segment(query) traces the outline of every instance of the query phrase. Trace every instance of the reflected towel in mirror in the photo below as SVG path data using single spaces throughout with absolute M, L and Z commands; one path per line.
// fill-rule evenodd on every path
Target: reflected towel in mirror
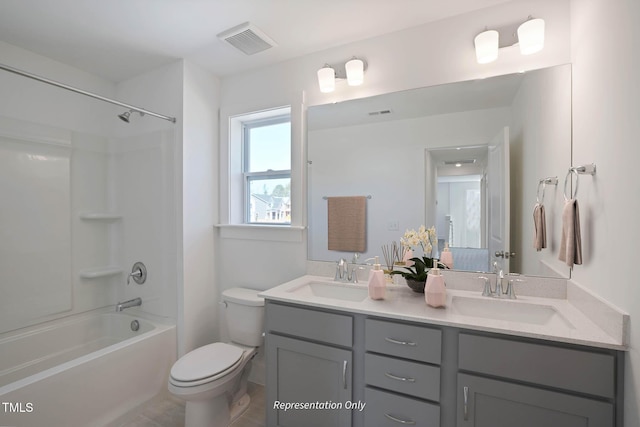
M 570 199 L 565 202 L 562 217 L 562 236 L 560 246 L 559 260 L 564 261 L 569 267 L 573 267 L 574 264 L 581 265 L 582 261 L 581 238 L 579 212 L 578 203 L 576 199 Z
M 328 219 L 328 249 L 331 250 L 351 252 L 366 252 L 366 196 L 349 196 L 347 197 L 327 197 Z
M 533 213 L 534 227 L 533 246 L 537 251 L 541 251 L 542 249 L 547 247 L 546 230 L 546 224 L 545 209 L 543 204 L 537 203 L 534 207 Z

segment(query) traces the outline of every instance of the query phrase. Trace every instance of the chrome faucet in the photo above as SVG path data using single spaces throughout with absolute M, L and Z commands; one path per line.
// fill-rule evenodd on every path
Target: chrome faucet
M 343 281 L 347 282 L 358 283 L 358 278 L 357 271 L 362 268 L 357 262 L 359 257 L 359 253 L 355 253 L 352 258 L 351 262 L 347 262 L 346 258 L 341 258 L 336 265 L 336 271 L 334 279 L 336 281 Z
M 503 287 L 504 276 L 504 272 L 501 268 L 496 274 L 496 284 L 494 294 L 493 296 L 497 298 L 502 298 L 504 294 Z
M 504 271 L 500 270 L 496 272 L 496 279 L 495 292 L 492 288 L 488 277 L 484 276 L 480 276 L 477 278 L 484 280 L 484 286 L 482 296 L 500 298 L 517 299 L 515 293 L 514 284 L 517 282 L 525 282 L 525 280 L 516 278 L 509 278 L 506 291 L 503 291 Z M 497 264 L 494 263 L 494 268 L 498 269 L 497 268 Z
M 346 259 L 342 258 L 341 259 L 337 261 L 335 274 L 334 281 L 341 281 L 346 276 L 346 272 L 348 268 Z
M 140 306 L 142 305 L 142 301 L 140 297 L 123 302 L 121 302 L 117 303 L 116 308 L 116 312 L 124 311 L 123 310 L 123 309 L 132 307 L 136 306 Z

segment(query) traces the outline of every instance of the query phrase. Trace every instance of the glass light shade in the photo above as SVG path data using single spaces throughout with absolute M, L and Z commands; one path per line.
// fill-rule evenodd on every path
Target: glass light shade
M 543 19 L 532 19 L 525 22 L 519 26 L 517 31 L 520 50 L 521 54 L 526 55 L 540 51 L 544 48 L 545 23 Z
M 499 40 L 499 35 L 498 31 L 492 30 L 488 30 L 477 35 L 474 40 L 477 62 L 480 64 L 484 64 L 492 62 L 496 60 L 498 56 Z
M 335 73 L 334 69 L 328 66 L 325 66 L 317 71 L 318 80 L 320 91 L 323 93 L 327 93 L 331 92 L 335 90 Z
M 356 59 L 355 58 L 345 63 L 345 67 L 347 78 L 348 85 L 353 86 L 361 85 L 363 83 L 364 63 L 362 60 Z

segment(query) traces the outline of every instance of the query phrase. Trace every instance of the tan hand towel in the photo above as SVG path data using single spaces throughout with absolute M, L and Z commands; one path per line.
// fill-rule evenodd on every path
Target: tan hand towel
M 581 239 L 578 203 L 576 199 L 571 199 L 566 201 L 562 216 L 563 221 L 559 260 L 564 261 L 569 267 L 573 267 L 574 264 L 578 265 L 582 265 L 582 260 Z
M 350 252 L 366 252 L 366 196 L 350 196 L 348 197 L 327 197 L 328 215 L 328 249 L 332 250 Z
M 541 251 L 542 249 L 547 247 L 546 232 L 546 223 L 545 210 L 544 205 L 540 204 L 536 204 L 533 211 L 534 229 L 533 246 L 537 251 Z

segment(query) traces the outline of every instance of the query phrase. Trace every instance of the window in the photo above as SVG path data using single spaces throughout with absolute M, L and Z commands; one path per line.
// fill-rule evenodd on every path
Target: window
M 291 122 L 289 114 L 275 116 L 242 122 L 244 195 L 244 222 L 250 224 L 291 224 Z

